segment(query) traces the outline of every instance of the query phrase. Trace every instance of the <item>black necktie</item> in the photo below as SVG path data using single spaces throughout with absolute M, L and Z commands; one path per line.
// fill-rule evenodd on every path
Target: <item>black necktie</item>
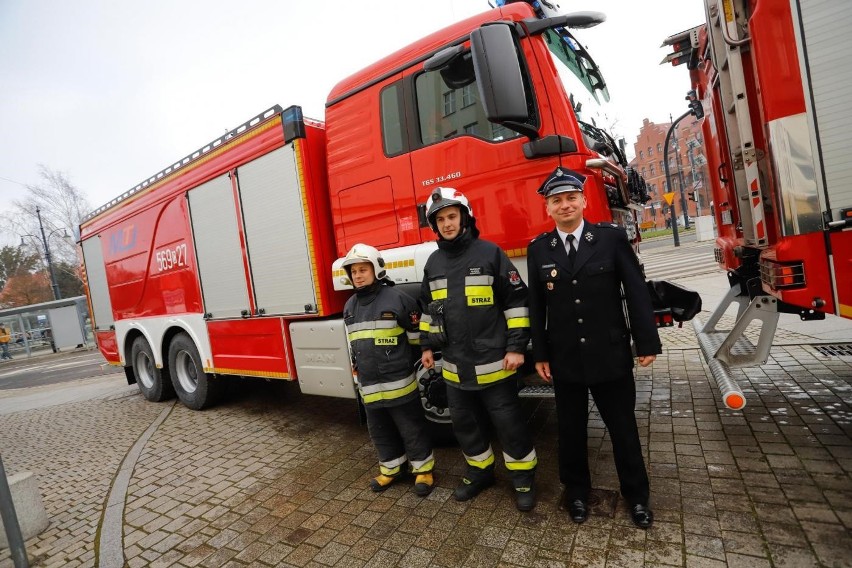
M 577 251 L 573 243 L 574 243 L 575 238 L 573 234 L 568 234 L 566 240 L 568 251 L 569 266 L 573 272 L 574 267 L 574 263 L 577 255 Z

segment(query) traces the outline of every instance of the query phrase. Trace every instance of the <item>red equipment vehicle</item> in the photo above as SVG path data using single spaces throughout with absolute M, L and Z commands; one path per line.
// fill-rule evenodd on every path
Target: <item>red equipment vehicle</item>
M 803 0 L 705 0 L 707 24 L 668 38 L 663 45 L 674 45 L 674 52 L 665 59 L 676 65 L 687 63 L 695 93 L 692 108 L 706 114 L 702 127 L 713 197 L 717 235 L 715 253 L 717 262 L 728 271 L 731 289 L 707 322 L 693 321 L 702 348 L 729 408 L 741 408 L 745 401 L 728 369 L 766 363 L 780 312 L 799 314 L 802 319 L 824 319 L 826 314 L 852 318 L 852 162 L 849 158 L 852 111 L 847 101 L 852 81 L 852 72 L 843 55 L 852 50 L 848 29 L 852 24 L 852 3 Z M 737 320 L 730 331 L 716 328 L 729 305 L 738 304 Z M 742 334 L 755 319 L 762 324 L 756 346 Z
M 543 19 L 527 3 L 512 3 L 453 25 L 395 53 L 339 83 L 328 96 L 326 123 L 303 118 L 300 107 L 273 107 L 146 180 L 94 212 L 80 226 L 88 289 L 99 348 L 109 363 L 124 366 L 129 383 L 135 381 L 149 400 L 162 400 L 175 392 L 185 405 L 199 410 L 215 401 L 225 375 L 296 379 L 304 393 L 356 398 L 341 310 L 352 289 L 340 265 L 347 250 L 358 241 L 381 248 L 389 276 L 400 286 L 418 287 L 426 259 L 436 247 L 425 217 L 425 204 L 434 187 L 448 184 L 468 196 L 483 237 L 499 244 L 523 268 L 528 240 L 552 226 L 536 189 L 558 164 L 587 175 L 588 218 L 622 223 L 635 240 L 634 205 L 645 197 L 637 180 L 629 184 L 623 152 L 606 132 L 578 120 L 564 81 L 571 77 L 596 95 L 607 92 L 600 71 L 566 29 L 598 24 L 601 14 L 581 13 Z M 429 376 L 421 381 L 427 415 L 438 423 L 448 417 L 440 400 L 430 397 Z

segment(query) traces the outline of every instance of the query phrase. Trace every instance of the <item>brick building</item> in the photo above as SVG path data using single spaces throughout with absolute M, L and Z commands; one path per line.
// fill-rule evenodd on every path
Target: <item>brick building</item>
M 706 176 L 702 134 L 699 122 L 693 116 L 688 116 L 680 122 L 669 143 L 669 156 L 670 172 L 676 217 L 682 221 L 682 202 L 686 203 L 689 217 L 710 214 L 710 193 L 704 182 Z M 630 163 L 645 178 L 652 199 L 645 206 L 640 221 L 644 223 L 653 223 L 653 228 L 665 228 L 670 225 L 670 211 L 663 194 L 670 191 L 666 182 L 663 153 L 666 134 L 672 123 L 656 124 L 645 118 L 634 146 L 635 156 Z M 681 201 L 681 182 L 683 186 L 683 201 Z

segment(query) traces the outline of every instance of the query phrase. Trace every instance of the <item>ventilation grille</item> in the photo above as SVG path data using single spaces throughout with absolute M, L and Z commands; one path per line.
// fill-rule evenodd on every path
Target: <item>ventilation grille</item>
M 814 345 L 815 349 L 822 354 L 828 356 L 843 356 L 852 357 L 852 343 L 847 343 L 845 344 L 834 344 Z

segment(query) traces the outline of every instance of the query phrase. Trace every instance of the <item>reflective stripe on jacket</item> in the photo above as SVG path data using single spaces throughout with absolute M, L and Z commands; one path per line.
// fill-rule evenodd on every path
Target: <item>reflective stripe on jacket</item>
M 415 300 L 397 289 L 381 284 L 374 293 L 363 295 L 353 295 L 344 306 L 344 320 L 351 351 L 358 376 L 359 389 L 364 403 L 377 406 L 396 406 L 419 396 L 412 365 L 418 352 L 413 346 L 419 342 L 419 312 Z
M 424 310 L 420 325 L 421 348 L 441 350 L 443 359 L 442 369 L 445 380 L 452 385 L 468 390 L 480 389 L 512 376 L 516 372 L 503 370 L 503 360 L 507 352 L 525 353 L 529 337 L 529 314 L 527 300 L 527 289 L 517 270 L 502 250 L 493 243 L 475 238 L 457 253 L 438 249 L 429 258 L 424 269 L 424 277 L 421 287 L 421 300 Z M 443 312 L 438 321 L 432 308 L 438 301 Z

